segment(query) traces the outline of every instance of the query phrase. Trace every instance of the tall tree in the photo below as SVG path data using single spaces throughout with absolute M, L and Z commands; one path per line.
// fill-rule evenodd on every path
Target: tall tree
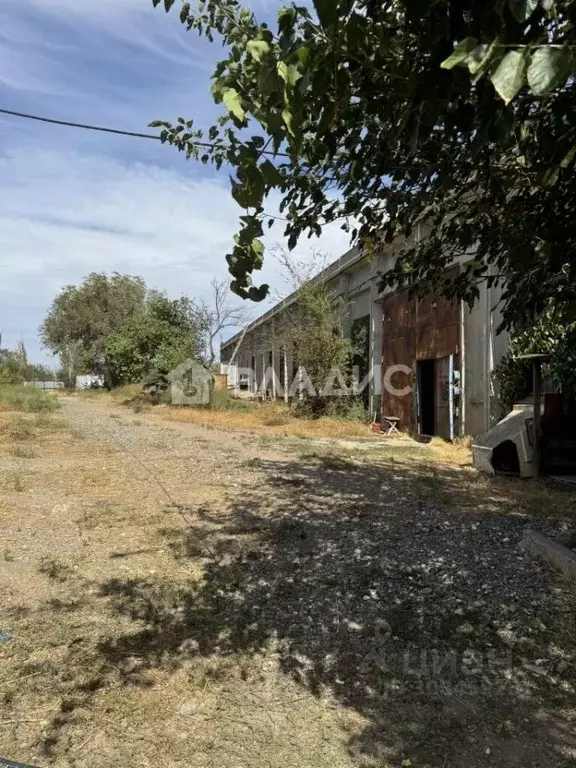
M 236 0 L 199 0 L 180 5 L 180 19 L 187 29 L 223 43 L 225 53 L 213 74 L 212 95 L 223 108 L 222 117 L 207 131 L 197 129 L 192 120 L 151 123 L 162 128 L 161 138 L 194 159 L 232 167 L 232 196 L 244 210 L 233 250 L 227 256 L 234 292 L 260 301 L 269 287 L 253 285 L 252 274 L 262 266 L 264 247 L 261 239 L 266 222 L 265 199 L 271 193 L 279 193 L 289 245 L 293 247 L 301 235 L 319 235 L 324 225 L 338 220 L 364 250 L 377 249 L 400 232 L 409 236 L 417 222 L 426 221 L 429 237 L 410 242 L 387 281 L 440 290 L 473 301 L 480 281 L 505 281 L 505 323 L 523 323 L 545 307 L 551 295 L 564 307 L 576 299 L 575 231 L 572 222 L 575 201 L 576 115 L 574 92 L 576 3 L 562 0 L 313 0 L 314 10 L 292 4 L 279 8 L 275 30 Z M 459 255 L 475 253 L 455 281 L 444 283 L 445 266 Z M 162 0 L 167 11 L 176 0 Z
M 147 294 L 146 284 L 142 278 L 120 274 L 91 273 L 80 285 L 66 285 L 54 300 L 40 329 L 42 341 L 49 350 L 60 356 L 62 366 L 71 378 L 79 373 L 107 374 L 104 341 L 107 335 L 121 328 L 126 319 L 143 312 Z
M 162 294 L 154 291 L 147 302 L 144 311 L 125 320 L 120 329 L 107 335 L 104 340 L 104 350 L 106 355 L 109 383 L 115 385 L 141 381 L 148 378 L 157 382 L 165 380 L 168 373 L 181 363 L 190 358 L 199 358 L 201 354 L 201 330 L 197 323 L 197 315 L 193 302 L 184 296 L 174 301 Z

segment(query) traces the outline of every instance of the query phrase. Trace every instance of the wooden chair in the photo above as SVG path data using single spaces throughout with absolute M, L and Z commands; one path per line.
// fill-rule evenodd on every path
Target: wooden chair
M 381 427 L 383 432 L 385 436 L 389 436 L 393 434 L 401 435 L 398 429 L 398 424 L 401 418 L 392 416 L 381 416 Z

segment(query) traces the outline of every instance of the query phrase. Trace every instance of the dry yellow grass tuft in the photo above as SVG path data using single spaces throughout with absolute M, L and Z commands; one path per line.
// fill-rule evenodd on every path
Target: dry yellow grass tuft
M 257 432 L 265 434 L 301 438 L 336 437 L 360 437 L 371 438 L 375 441 L 382 439 L 370 432 L 369 426 L 360 422 L 334 418 L 302 419 L 295 418 L 283 404 L 265 403 L 259 405 L 255 405 L 249 410 L 211 410 L 207 408 L 190 408 L 161 405 L 154 408 L 154 413 L 168 420 L 196 424 L 204 427 L 232 431 Z

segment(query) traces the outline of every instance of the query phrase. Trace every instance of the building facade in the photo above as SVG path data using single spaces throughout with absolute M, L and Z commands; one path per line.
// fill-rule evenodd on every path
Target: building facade
M 508 349 L 507 333 L 498 334 L 500 290 L 482 284 L 478 300 L 471 310 L 461 302 L 450 302 L 440 296 L 429 296 L 423 299 L 410 298 L 405 291 L 379 290 L 381 273 L 391 268 L 405 242 L 399 238 L 376 257 L 367 258 L 352 248 L 313 279 L 326 285 L 343 335 L 352 339 L 361 327 L 366 339 L 366 360 L 360 377 L 365 386 L 365 400 L 373 414 L 399 419 L 399 427 L 414 434 L 437 435 L 449 439 L 466 434 L 476 435 L 487 431 L 501 416 L 490 373 Z M 230 389 L 239 394 L 289 398 L 294 395 L 299 362 L 285 353 L 280 342 L 282 328 L 295 310 L 297 296 L 294 292 L 221 346 L 221 359 L 227 373 Z

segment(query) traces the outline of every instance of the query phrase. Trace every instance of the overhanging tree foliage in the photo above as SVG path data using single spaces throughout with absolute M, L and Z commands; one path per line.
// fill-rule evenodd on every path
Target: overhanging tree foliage
M 263 227 L 274 222 L 265 215 L 266 196 L 279 193 L 290 248 L 303 235 L 319 235 L 324 225 L 337 220 L 359 246 L 371 251 L 400 233 L 410 235 L 417 221 L 427 221 L 430 236 L 410 246 L 384 281 L 435 289 L 473 301 L 481 281 L 505 281 L 505 324 L 526 322 L 545 307 L 551 295 L 563 307 L 576 299 L 573 213 L 575 196 L 576 118 L 574 83 L 576 3 L 559 0 L 314 0 L 314 10 L 291 4 L 279 10 L 274 30 L 236 0 L 200 0 L 179 4 L 182 24 L 211 40 L 220 39 L 226 52 L 213 74 L 212 95 L 225 111 L 216 124 L 204 132 L 190 120 L 152 123 L 162 129 L 162 139 L 201 162 L 232 166 L 232 195 L 245 210 L 232 252 L 227 257 L 236 293 L 259 300 L 267 294 L 267 286 L 254 286 L 251 274 L 263 265 Z M 476 253 L 453 283 L 443 284 L 446 264 L 475 248 Z M 167 11 L 176 0 L 162 0 Z

